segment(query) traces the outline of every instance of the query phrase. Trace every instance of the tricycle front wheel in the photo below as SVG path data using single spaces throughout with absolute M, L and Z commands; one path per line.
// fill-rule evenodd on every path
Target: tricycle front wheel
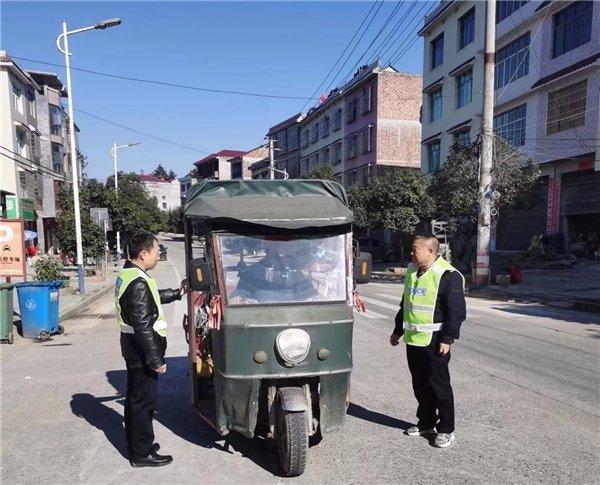
M 276 435 L 279 462 L 285 476 L 298 476 L 302 474 L 305 469 L 309 444 L 309 432 L 308 411 L 295 412 L 291 412 L 283 410 L 280 405 L 278 409 L 278 415 Z

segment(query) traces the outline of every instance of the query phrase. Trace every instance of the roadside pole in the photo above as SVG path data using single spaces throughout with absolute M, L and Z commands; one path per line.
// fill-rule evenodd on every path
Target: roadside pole
M 275 159 L 274 161 L 275 156 L 274 139 L 270 137 L 268 141 L 269 145 L 268 144 L 269 152 L 269 179 L 274 179 L 275 177 Z
M 493 143 L 494 139 L 493 128 L 494 98 L 495 34 L 496 0 L 486 0 L 486 30 L 484 61 L 484 90 L 481 145 L 479 175 L 479 206 L 476 262 L 474 283 L 478 286 L 488 285 L 490 281 L 489 255 L 491 216 L 491 196 L 492 192 L 491 185 L 492 179 L 491 172 L 493 165 Z

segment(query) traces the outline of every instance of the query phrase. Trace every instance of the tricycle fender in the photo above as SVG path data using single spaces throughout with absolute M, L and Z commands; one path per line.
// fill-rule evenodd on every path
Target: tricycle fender
M 283 387 L 278 389 L 279 400 L 281 404 L 282 409 L 289 412 L 300 412 L 309 410 L 309 405 L 305 390 L 300 387 Z

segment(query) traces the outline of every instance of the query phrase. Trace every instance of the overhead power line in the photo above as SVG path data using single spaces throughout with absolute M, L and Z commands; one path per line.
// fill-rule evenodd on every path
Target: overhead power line
M 391 30 L 386 37 L 382 42 L 379 47 L 375 55 L 375 58 L 383 58 L 385 55 L 402 36 L 404 32 L 400 27 L 409 17 L 409 16 L 416 6 L 416 2 L 411 2 L 410 6 L 405 11 L 401 19 L 393 26 Z M 409 19 L 409 24 L 411 22 Z
M 419 37 L 415 35 L 421 24 L 421 18 L 430 14 L 437 5 L 435 2 L 427 10 L 427 2 L 423 2 L 423 4 L 419 11 L 416 13 L 414 17 L 416 21 L 411 31 L 407 35 L 400 45 L 397 48 L 389 57 L 389 63 L 394 64 L 400 60 L 412 47 L 419 39 Z M 410 40 L 413 35 L 412 40 Z
M 91 113 L 84 111 L 80 109 L 74 108 L 74 111 L 76 111 L 87 116 L 94 118 L 103 122 L 126 130 L 138 134 L 175 146 L 197 152 L 205 154 L 209 154 L 210 152 L 203 150 L 184 144 L 170 140 L 145 132 L 127 126 L 107 119 Z
M 300 96 L 293 96 L 277 95 L 230 90 L 215 89 L 175 83 L 161 81 L 134 77 L 115 74 L 80 68 L 71 66 L 71 69 L 74 70 L 100 76 L 116 79 L 142 83 L 172 87 L 203 92 L 215 93 L 264 98 L 279 99 L 307 100 L 309 101 L 317 98 L 308 98 Z M 10 55 L 12 58 L 28 62 L 66 68 L 64 64 L 53 63 L 32 59 L 15 56 Z
M 372 3 L 371 7 L 368 12 L 363 19 L 361 23 L 354 33 L 354 34 L 332 67 L 315 90 L 311 96 L 306 102 L 301 110 L 302 112 L 313 98 L 318 94 L 319 90 L 325 83 L 352 44 L 354 40 L 358 34 L 369 17 L 371 13 L 377 4 L 377 1 Z

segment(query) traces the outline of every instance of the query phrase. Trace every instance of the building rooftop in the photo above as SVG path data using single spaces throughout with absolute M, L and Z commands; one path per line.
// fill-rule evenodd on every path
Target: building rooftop
M 163 178 L 145 174 L 140 174 L 139 176 L 140 182 L 144 182 L 165 183 L 168 184 L 172 182 Z
M 202 159 L 195 162 L 195 165 L 199 165 L 218 157 L 234 157 L 243 156 L 247 151 L 234 150 L 224 149 L 216 153 L 213 153 L 207 156 Z
M 49 72 L 38 71 L 32 70 L 26 70 L 29 74 L 40 86 L 45 85 L 57 90 L 61 92 L 65 97 L 67 92 L 64 92 L 65 87 L 64 86 L 57 74 Z

